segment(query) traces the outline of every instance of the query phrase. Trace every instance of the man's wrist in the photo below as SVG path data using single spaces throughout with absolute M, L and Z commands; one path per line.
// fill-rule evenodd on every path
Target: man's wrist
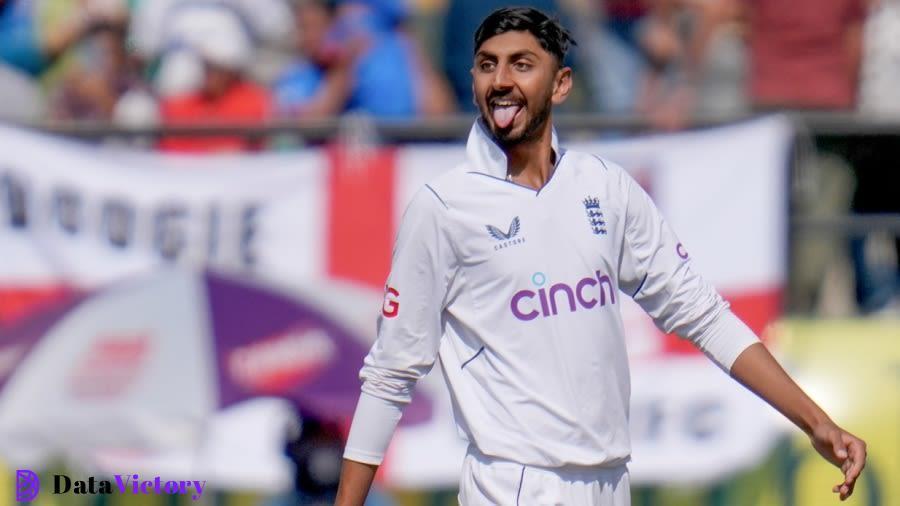
M 834 423 L 825 412 L 813 404 L 807 412 L 802 415 L 798 425 L 808 436 L 813 436 L 821 427 L 829 425 L 834 425 Z

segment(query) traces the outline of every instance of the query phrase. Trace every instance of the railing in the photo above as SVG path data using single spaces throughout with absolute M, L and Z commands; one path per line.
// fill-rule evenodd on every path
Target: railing
M 364 122 L 383 142 L 408 142 L 462 138 L 468 131 L 474 118 L 473 114 L 459 114 L 444 117 L 406 120 L 369 120 L 362 116 L 351 115 L 325 119 L 277 120 L 261 125 L 229 124 L 152 127 L 126 127 L 91 121 L 63 122 L 49 121 L 20 125 L 66 136 L 93 139 L 116 137 L 154 137 L 162 135 L 197 136 L 240 135 L 251 137 L 262 137 L 276 135 L 289 135 L 298 137 L 310 142 L 322 142 L 333 138 L 355 123 Z M 846 136 L 885 135 L 900 136 L 900 118 L 877 118 L 854 113 L 802 112 L 785 112 L 784 115 L 816 136 Z M 637 116 L 616 116 L 593 114 L 559 114 L 554 117 L 554 124 L 562 134 L 582 131 L 635 133 L 653 131 L 653 125 L 645 118 Z M 731 123 L 755 117 L 754 115 L 702 115 L 693 118 L 687 124 L 691 129 Z

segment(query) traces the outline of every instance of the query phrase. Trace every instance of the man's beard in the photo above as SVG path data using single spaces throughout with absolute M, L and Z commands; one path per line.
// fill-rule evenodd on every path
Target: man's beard
M 548 94 L 542 105 L 528 121 L 523 130 L 520 134 L 513 136 L 513 128 L 510 128 L 504 132 L 498 132 L 496 126 L 491 120 L 489 106 L 480 111 L 482 119 L 485 125 L 490 125 L 490 131 L 495 142 L 501 147 L 506 149 L 533 141 L 538 138 L 542 130 L 550 115 L 552 104 L 552 97 Z

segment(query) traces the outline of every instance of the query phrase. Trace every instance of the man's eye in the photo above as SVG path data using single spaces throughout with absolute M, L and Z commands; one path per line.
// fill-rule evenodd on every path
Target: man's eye
M 514 68 L 518 71 L 526 71 L 532 68 L 532 64 L 525 62 L 518 62 L 514 64 Z
M 480 65 L 480 69 L 485 72 L 493 70 L 494 66 L 493 62 L 482 62 Z

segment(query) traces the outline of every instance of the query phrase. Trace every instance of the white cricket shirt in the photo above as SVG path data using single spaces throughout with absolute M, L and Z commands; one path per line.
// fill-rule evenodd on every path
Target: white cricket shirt
M 555 171 L 539 192 L 506 180 L 507 158 L 477 121 L 467 143 L 467 162 L 429 183 L 415 195 L 403 218 L 395 246 L 377 338 L 360 373 L 363 393 L 345 453 L 347 459 L 379 464 L 397 420 L 390 407 L 409 403 L 415 382 L 439 359 L 451 394 L 456 421 L 463 434 L 484 454 L 528 465 L 552 467 L 575 465 L 617 466 L 628 461 L 630 453 L 628 426 L 630 383 L 620 306 L 623 296 L 631 296 L 662 329 L 691 339 L 725 370 L 757 337 L 734 317 L 721 297 L 692 270 L 688 255 L 645 192 L 622 168 L 589 154 L 560 150 L 554 133 Z

